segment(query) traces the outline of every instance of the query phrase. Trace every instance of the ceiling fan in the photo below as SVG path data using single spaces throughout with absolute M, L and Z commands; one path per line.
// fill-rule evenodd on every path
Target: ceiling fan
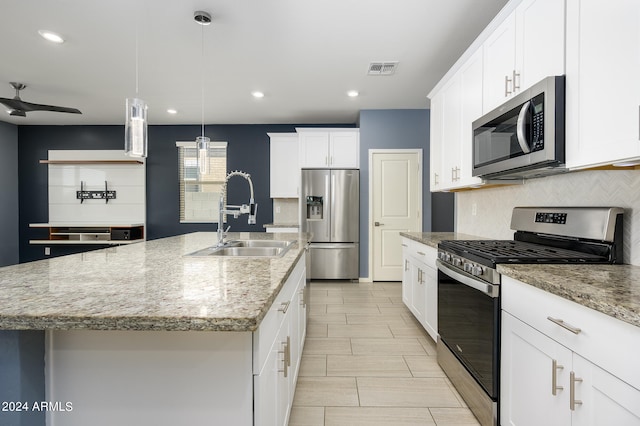
M 16 93 L 15 98 L 0 98 L 0 103 L 11 109 L 9 115 L 13 116 L 26 117 L 26 112 L 39 111 L 45 111 L 60 112 L 78 114 L 82 114 L 80 110 L 72 108 L 57 106 L 38 104 L 23 101 L 19 95 L 20 91 L 27 87 L 26 84 L 14 82 L 10 82 L 10 85 L 15 89 Z

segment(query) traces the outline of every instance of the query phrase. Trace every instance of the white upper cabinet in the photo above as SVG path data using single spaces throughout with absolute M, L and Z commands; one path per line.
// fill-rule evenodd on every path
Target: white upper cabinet
M 482 115 L 482 48 L 468 59 L 456 73 L 437 93 L 431 101 L 431 136 L 430 140 L 431 166 L 431 190 L 435 191 L 456 189 L 483 184 L 481 179 L 472 177 L 472 122 Z
M 298 162 L 298 133 L 269 133 L 270 141 L 270 198 L 297 198 L 299 193 L 300 169 Z
M 299 137 L 299 162 L 301 168 L 348 168 L 359 169 L 359 129 L 326 129 L 298 128 L 297 130 Z
M 497 107 L 514 94 L 533 85 L 547 76 L 565 74 L 565 2 L 561 0 L 524 0 L 489 36 L 484 44 L 484 73 L 483 96 L 483 111 L 488 112 Z
M 566 88 L 567 92 L 566 163 L 568 168 L 582 168 L 626 162 L 640 161 L 640 1 L 636 0 L 567 0 L 567 59 Z
M 443 131 L 442 120 L 443 115 L 442 106 L 443 92 L 440 91 L 431 97 L 430 118 L 430 192 L 440 192 L 443 188 L 442 174 L 443 166 L 442 154 L 443 148 L 442 129 Z

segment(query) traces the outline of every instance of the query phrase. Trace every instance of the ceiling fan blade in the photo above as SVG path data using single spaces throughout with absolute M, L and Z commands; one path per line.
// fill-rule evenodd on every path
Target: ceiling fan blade
M 14 109 L 10 111 L 9 115 L 12 116 L 26 117 L 26 113 L 24 111 L 16 109 Z
M 24 102 L 19 99 L 11 98 L 0 98 L 0 103 L 6 106 L 7 108 L 12 109 L 18 109 L 22 110 L 24 105 Z
M 0 102 L 9 108 L 15 110 L 19 110 L 24 112 L 37 111 L 43 111 L 62 112 L 67 113 L 82 114 L 80 110 L 73 108 L 49 105 L 38 104 L 22 101 L 21 99 L 11 98 L 0 98 Z
M 79 109 L 73 108 L 58 106 L 38 104 L 31 103 L 22 101 L 22 103 L 27 105 L 27 107 L 22 109 L 27 112 L 32 111 L 45 111 L 58 112 L 78 114 L 83 114 Z

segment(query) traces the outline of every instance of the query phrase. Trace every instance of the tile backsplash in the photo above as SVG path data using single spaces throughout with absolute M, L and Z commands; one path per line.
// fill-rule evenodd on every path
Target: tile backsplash
M 510 224 L 512 209 L 517 206 L 601 206 L 624 208 L 624 263 L 640 266 L 640 170 L 601 170 L 576 172 L 525 181 L 524 185 L 511 185 L 456 193 L 456 231 L 479 236 L 498 239 L 512 239 L 514 231 L 510 229 Z
M 275 224 L 299 224 L 298 205 L 298 198 L 273 198 L 273 219 Z

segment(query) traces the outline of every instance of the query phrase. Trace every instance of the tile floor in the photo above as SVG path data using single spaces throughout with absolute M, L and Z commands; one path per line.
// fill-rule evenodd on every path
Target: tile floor
M 323 281 L 310 283 L 310 313 L 304 350 L 289 426 L 344 426 L 402 425 L 477 426 L 476 420 L 437 363 L 434 342 L 401 301 L 401 283 L 392 282 L 360 283 Z

